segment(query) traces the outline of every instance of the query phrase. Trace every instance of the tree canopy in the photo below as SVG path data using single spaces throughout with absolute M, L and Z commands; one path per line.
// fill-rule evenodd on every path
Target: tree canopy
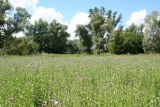
M 120 22 L 122 17 L 122 15 L 118 15 L 117 17 L 117 12 L 113 12 L 110 10 L 106 12 L 105 8 L 103 7 L 99 8 L 95 7 L 94 9 L 90 9 L 89 12 L 89 14 L 90 22 L 88 26 L 89 26 L 90 31 L 92 35 L 94 45 L 95 49 L 98 53 L 102 52 L 107 51 L 108 43 L 108 41 L 110 37 L 111 33 L 117 26 Z
M 160 53 L 160 16 L 159 12 L 154 11 L 149 15 L 147 15 L 145 19 L 145 23 L 139 26 L 133 24 L 124 28 L 121 24 L 122 14 L 118 14 L 116 11 L 108 10 L 108 11 L 103 7 L 99 8 L 95 7 L 96 8 L 89 9 L 89 23 L 85 25 L 77 25 L 75 32 L 75 36 L 79 38 L 76 40 L 72 40 L 68 39 L 70 35 L 67 31 L 68 27 L 65 25 L 60 23 L 55 20 L 49 23 L 47 21 L 40 19 L 31 24 L 30 20 L 31 16 L 25 8 L 18 7 L 15 9 L 12 7 L 8 0 L 0 0 L 0 52 L 7 54 L 18 54 L 22 55 L 38 53 L 44 52 L 51 53 L 87 53 L 92 54 L 90 53 L 95 53 L 99 54 L 108 52 L 116 54 L 124 54 L 129 53 L 134 54 L 146 52 L 147 53 L 153 52 Z M 20 38 L 13 37 L 14 33 L 24 32 L 25 36 Z
M 145 19 L 144 30 L 144 38 L 143 43 L 144 51 L 148 53 L 153 52 L 151 53 L 157 52 L 155 53 L 160 53 L 160 25 L 159 27 L 160 19 L 159 21 L 160 14 L 157 12 L 155 11 L 150 14 L 152 15 L 147 15 Z

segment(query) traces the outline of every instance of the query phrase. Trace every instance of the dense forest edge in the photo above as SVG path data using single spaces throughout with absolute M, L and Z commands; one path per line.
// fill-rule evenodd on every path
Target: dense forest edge
M 41 19 L 35 21 L 33 25 L 30 22 L 31 15 L 27 11 L 25 8 L 18 7 L 15 9 L 12 7 L 8 0 L 1 0 L 0 3 L 0 55 L 29 55 L 41 53 L 45 53 L 68 54 L 79 54 L 83 53 L 90 54 L 102 54 L 106 53 L 117 54 L 130 54 L 153 53 L 160 53 L 160 12 L 154 11 L 150 14 L 145 17 L 145 23 L 139 26 L 135 25 L 134 23 L 129 26 L 125 27 L 121 24 L 122 18 L 122 14 L 118 14 L 115 10 L 115 12 L 111 10 L 106 11 L 104 7 L 98 8 L 89 9 L 89 16 L 88 16 L 90 20 L 89 24 L 85 25 L 77 25 L 75 32 L 77 39 L 72 40 L 67 38 L 71 37 L 67 30 L 67 26 L 58 22 L 54 20 L 50 23 Z M 25 37 L 17 38 L 12 35 L 18 32 L 23 32 L 25 35 Z

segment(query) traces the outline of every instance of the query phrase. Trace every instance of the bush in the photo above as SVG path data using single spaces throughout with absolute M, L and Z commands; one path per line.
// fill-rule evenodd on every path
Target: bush
M 143 53 L 143 49 L 142 42 L 143 38 L 141 34 L 140 33 L 126 32 L 118 31 L 116 31 L 112 33 L 111 36 L 111 37 L 109 41 L 109 51 L 110 53 L 119 54 L 124 54 L 129 53 L 134 54 Z
M 4 50 L 5 49 L 0 49 L 0 55 L 5 55 L 6 54 Z
M 3 52 L 7 55 L 19 55 L 19 52 L 18 45 L 21 41 L 21 39 L 15 38 L 11 38 L 7 40 L 3 46 L 2 51 L 3 49 Z
M 29 55 L 34 54 L 38 52 L 39 46 L 36 42 L 34 42 L 32 38 L 12 38 L 11 40 L 7 41 L 4 45 L 3 49 L 0 49 L 3 51 L 0 53 L 4 54 L 13 55 Z
M 143 48 L 142 44 L 143 38 L 141 34 L 137 33 L 129 32 L 125 32 L 123 37 L 124 37 L 123 45 L 124 49 L 124 53 L 129 53 L 134 54 L 143 53 Z
M 33 39 L 27 38 L 28 39 L 24 38 L 23 39 L 21 43 L 20 43 L 18 48 L 20 52 L 20 55 L 27 55 L 36 54 L 38 52 L 39 46 L 36 42 L 33 41 Z
M 80 53 L 80 50 L 78 44 L 78 40 L 68 40 L 67 45 L 67 53 L 71 54 Z
M 109 40 L 108 48 L 110 53 L 115 54 L 120 54 L 124 53 L 124 50 L 123 47 L 124 49 L 123 45 L 124 37 L 123 39 L 122 32 L 120 31 L 115 31 L 111 33 L 111 36 Z

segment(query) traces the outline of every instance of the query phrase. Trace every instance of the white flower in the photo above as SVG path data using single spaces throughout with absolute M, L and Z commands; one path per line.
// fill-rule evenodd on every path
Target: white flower
M 58 101 L 54 101 L 54 105 L 58 105 Z

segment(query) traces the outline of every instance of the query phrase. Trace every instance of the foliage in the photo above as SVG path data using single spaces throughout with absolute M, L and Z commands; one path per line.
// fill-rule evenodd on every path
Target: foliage
M 47 45 L 45 48 L 45 52 L 54 53 L 64 53 L 66 51 L 67 41 L 68 36 L 69 38 L 69 33 L 67 33 L 67 26 L 63 25 L 59 23 L 55 20 L 54 20 L 49 24 L 48 31 L 48 37 L 45 38 L 46 42 L 45 40 L 45 44 Z
M 14 18 L 9 15 L 8 15 L 6 11 L 8 11 L 12 13 L 13 12 L 9 9 L 11 8 L 9 4 L 7 4 L 9 2 L 6 0 L 5 1 L 4 3 L 6 4 L 4 6 L 9 6 L 5 8 L 5 7 L 1 7 L 4 8 L 0 11 L 3 11 L 6 13 L 3 14 L 3 12 L 2 13 L 1 19 L 4 19 L 0 21 L 3 23 L 1 23 L 0 28 L 0 48 L 3 48 L 5 44 L 6 46 L 7 42 L 12 40 L 12 35 L 15 33 L 22 31 L 24 31 L 25 28 L 27 24 L 28 20 L 29 17 L 30 19 L 30 16 L 26 9 L 18 7 L 17 9 L 16 7 L 15 13 L 19 15 L 20 19 L 21 20 L 17 23 L 16 23 Z M 2 10 L 4 9 L 8 9 L 6 10 Z
M 79 44 L 78 40 L 68 40 L 67 43 L 67 53 L 72 54 L 80 53 Z
M 20 42 L 18 49 L 19 48 L 20 55 L 29 55 L 36 54 L 38 52 L 39 46 L 36 42 L 33 41 L 33 39 L 28 37 L 29 38 L 22 38 L 21 44 Z
M 9 2 L 7 1 L 9 0 L 0 0 L 0 48 L 2 48 L 4 43 L 6 40 L 6 38 L 4 34 L 4 29 L 6 28 L 4 28 L 6 16 L 6 12 L 11 9 L 11 6 Z
M 89 35 L 89 31 L 86 26 L 82 25 L 78 25 L 76 30 L 75 33 L 76 31 L 76 36 L 80 37 L 79 38 L 80 46 L 80 50 L 83 52 L 91 53 L 92 41 L 92 37 L 90 33 Z
M 29 31 L 25 34 L 28 36 L 32 36 L 34 39 L 34 41 L 38 43 L 40 47 L 40 52 L 45 51 L 43 52 L 54 53 L 64 53 L 66 50 L 67 43 L 67 39 L 69 36 L 69 35 L 66 30 L 67 30 L 67 26 L 63 25 L 59 23 L 55 20 L 54 20 L 50 23 L 48 24 L 45 20 L 44 22 L 41 18 L 40 20 L 35 22 L 34 25 L 30 25 L 27 30 Z
M 16 13 L 20 18 L 20 19 L 16 24 L 15 18 L 14 20 L 15 32 L 24 31 L 27 27 L 29 23 L 29 20 L 31 16 L 27 11 L 25 8 L 17 7 L 16 9 Z
M 111 53 L 120 54 L 132 53 L 131 54 L 143 53 L 143 48 L 142 43 L 143 37 L 142 32 L 139 32 L 138 27 L 134 25 L 132 25 L 125 30 L 127 31 L 124 31 L 121 29 L 118 30 L 113 32 L 109 41 L 109 50 Z
M 39 46 L 38 44 L 33 41 L 33 39 L 29 38 L 14 38 L 10 39 L 10 41 L 7 41 L 7 42 L 4 46 L 2 50 L 3 52 L 3 54 L 14 55 L 29 55 L 36 54 L 38 52 Z
M 133 24 L 124 30 L 122 26 L 119 26 L 122 18 L 122 14 L 118 15 L 117 12 L 113 12 L 112 10 L 106 11 L 104 7 L 99 8 L 95 7 L 95 8 L 89 10 L 89 16 L 90 22 L 86 25 L 78 25 L 75 31 L 76 36 L 80 39 L 71 41 L 66 39 L 70 36 L 67 30 L 67 26 L 60 23 L 54 20 L 50 23 L 41 19 L 38 20 L 33 24 L 30 23 L 30 18 L 31 16 L 25 8 L 17 7 L 16 9 L 12 8 L 8 0 L 0 0 L 0 54 L 12 54 L 25 55 L 34 53 L 39 52 L 54 53 L 84 53 L 82 52 L 91 53 L 96 53 L 100 54 L 102 53 L 109 52 L 117 54 L 123 54 L 130 53 L 132 54 L 143 53 L 143 49 L 147 53 L 160 53 L 160 14 L 157 12 L 152 12 L 151 15 L 147 15 L 145 19 L 145 24 L 143 25 L 137 26 Z M 17 38 L 13 37 L 14 33 L 24 32 L 26 37 L 22 38 Z M 18 20 L 14 17 L 18 15 Z M 14 16 L 11 15 L 14 14 Z M 143 39 L 143 44 L 142 42 Z
M 134 54 L 143 53 L 143 49 L 142 42 L 143 38 L 142 35 L 141 35 L 137 33 L 129 32 L 124 33 L 124 37 L 123 35 L 124 39 L 123 43 L 124 49 L 124 53 L 129 53 Z
M 0 27 L 1 27 L 5 24 L 6 12 L 7 11 L 11 9 L 11 6 L 8 0 L 0 0 Z
M 28 25 L 27 29 L 26 36 L 30 36 L 33 37 L 34 41 L 39 44 L 40 47 L 39 48 L 40 53 L 42 50 L 43 52 L 45 47 L 44 40 L 43 38 L 47 35 L 48 29 L 48 23 L 47 22 L 42 20 L 41 18 L 40 20 L 36 21 L 35 22 L 33 25 L 31 24 Z
M 120 54 L 124 53 L 124 49 L 123 44 L 124 39 L 122 35 L 122 31 L 114 31 L 114 33 L 113 31 L 109 40 L 109 43 L 108 48 L 110 53 L 116 54 Z
M 120 15 L 119 14 L 117 18 L 117 12 L 112 12 L 110 9 L 107 13 L 104 7 L 100 8 L 100 9 L 96 7 L 94 9 L 90 9 L 89 12 L 89 14 L 90 22 L 88 26 L 90 30 L 91 34 L 93 38 L 93 41 L 95 49 L 98 53 L 106 51 L 107 50 L 106 46 L 107 48 L 108 41 L 110 37 L 111 32 L 115 29 L 121 20 L 122 16 Z
M 157 12 L 155 11 L 150 14 L 152 15 L 147 15 L 145 19 L 144 30 L 144 38 L 143 43 L 144 51 L 147 53 L 151 53 L 149 52 L 156 53 L 160 53 L 160 25 L 159 27 L 160 20 L 158 19 L 160 16 L 160 14 Z

